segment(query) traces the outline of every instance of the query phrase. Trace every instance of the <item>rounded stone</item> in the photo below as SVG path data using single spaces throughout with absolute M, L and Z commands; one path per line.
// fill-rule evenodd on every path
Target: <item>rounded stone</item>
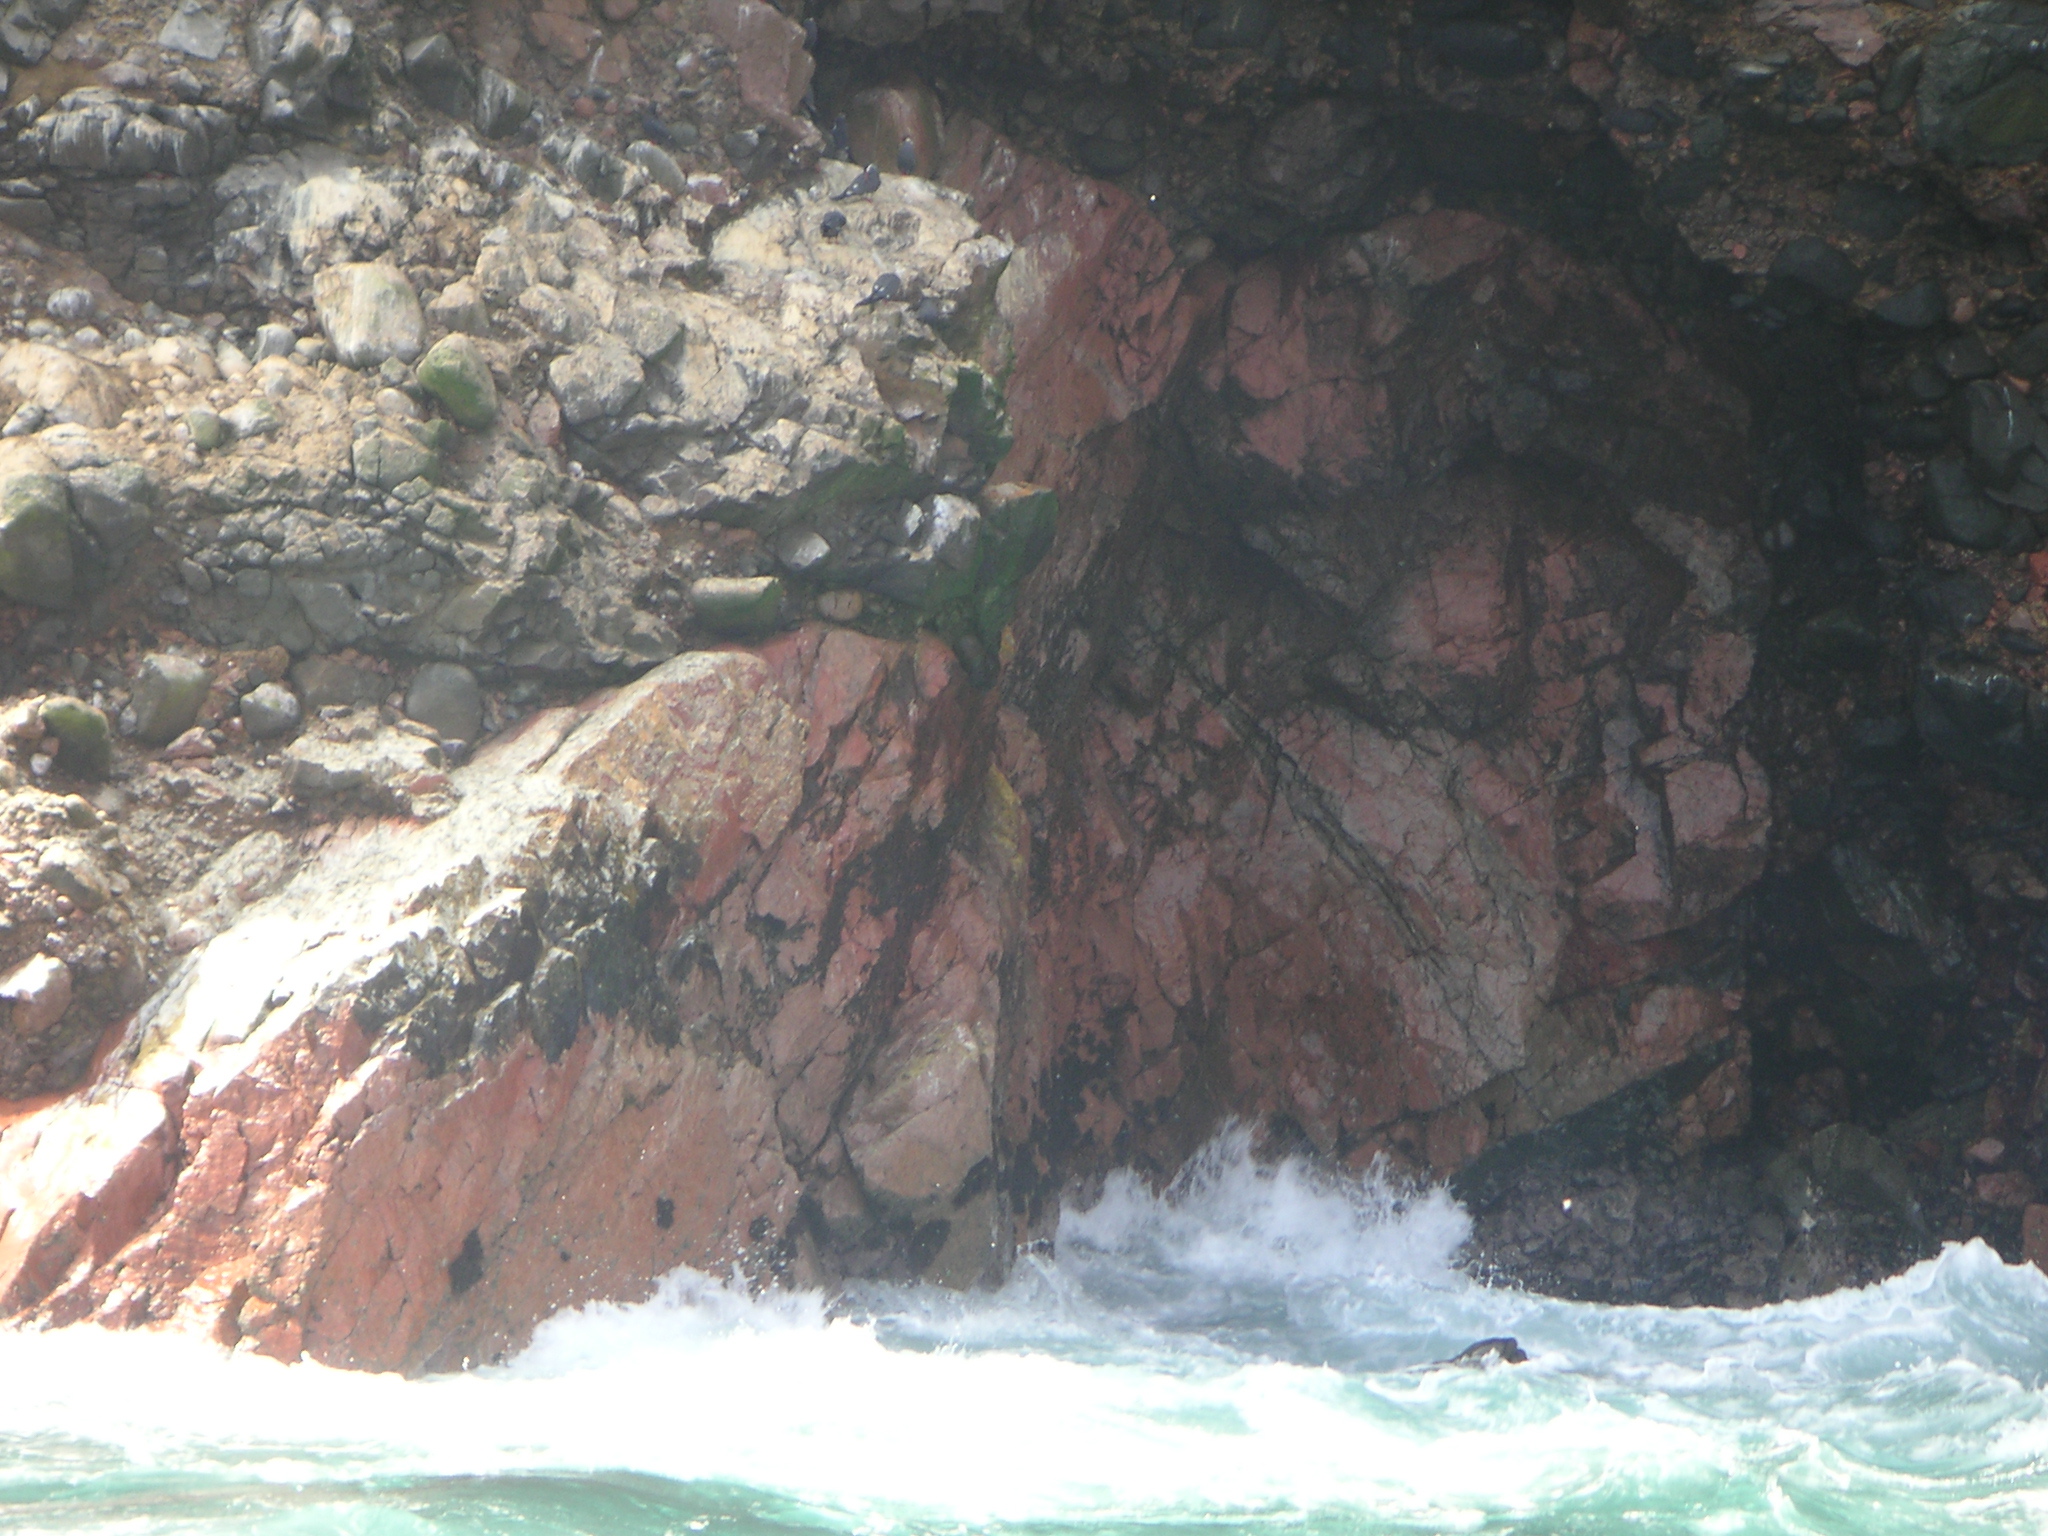
M 259 685 L 240 700 L 240 713 L 245 729 L 252 740 L 269 740 L 289 735 L 297 729 L 302 719 L 300 700 L 288 687 L 274 681 Z
M 236 404 L 223 414 L 221 420 L 235 439 L 246 439 L 269 435 L 278 431 L 283 426 L 283 419 L 273 404 L 266 398 L 257 396 Z
M 495 421 L 499 407 L 498 395 L 488 362 L 479 346 L 471 337 L 457 333 L 442 338 L 421 360 L 415 373 L 419 383 L 459 425 L 472 430 L 486 429 Z
M 18 1036 L 35 1036 L 58 1022 L 70 1004 L 73 993 L 72 976 L 66 964 L 53 956 L 40 954 L 31 956 L 0 979 L 0 1003 L 8 1004 L 11 1017 L 7 1022 Z
M 41 718 L 44 729 L 59 741 L 58 766 L 67 772 L 90 778 L 104 777 L 112 763 L 112 741 L 109 723 L 103 712 L 75 698 L 55 697 L 45 701 L 41 708 Z
M 1884 323 L 1908 330 L 1925 330 L 1939 323 L 1945 310 L 1945 298 L 1939 285 L 1931 280 L 1924 280 L 1897 292 L 1877 304 L 1872 311 L 1875 317 Z
M 392 358 L 408 361 L 419 356 L 425 344 L 425 316 L 409 281 L 397 267 L 386 262 L 359 262 L 338 264 L 319 273 L 315 281 L 315 301 L 321 324 L 341 363 L 353 367 L 375 367 Z
M 51 317 L 69 324 L 77 324 L 92 318 L 96 309 L 96 299 L 89 289 L 73 286 L 58 289 L 51 293 L 46 302 L 46 309 Z
M 1970 549 L 1995 549 L 2004 543 L 2010 526 L 2007 514 L 1983 495 L 1972 480 L 1965 465 L 1955 460 L 1942 460 L 1929 464 L 1927 480 L 1927 509 L 1937 536 Z
M 630 144 L 625 152 L 626 159 L 644 171 L 655 185 L 676 196 L 683 196 L 687 190 L 687 178 L 681 166 L 671 154 L 657 145 L 643 139 Z
M 294 331 L 288 326 L 274 322 L 261 325 L 258 329 L 256 339 L 256 359 L 260 361 L 275 357 L 286 357 L 291 355 L 297 345 L 298 339 Z
M 50 608 L 66 608 L 74 597 L 76 581 L 73 545 L 75 526 L 70 490 L 61 477 L 24 473 L 0 482 L 0 594 L 12 600 Z
M 689 595 L 694 616 L 705 627 L 717 633 L 743 635 L 763 633 L 773 628 L 778 620 L 783 592 L 782 580 L 773 576 L 745 577 L 712 577 L 700 578 L 690 584 Z
M 436 662 L 425 665 L 415 675 L 405 695 L 405 712 L 410 718 L 432 727 L 444 741 L 475 742 L 482 728 L 483 704 L 480 686 L 474 673 L 460 664 Z
M 1772 278 L 1804 288 L 1832 302 L 1847 303 L 1862 286 L 1863 276 L 1847 256 L 1818 236 L 1801 236 L 1787 243 L 1770 264 L 1769 274 Z
M 137 671 L 132 698 L 136 737 L 151 744 L 167 743 L 194 725 L 213 681 L 208 668 L 188 658 L 154 652 L 144 657 Z
M 230 431 L 225 420 L 220 414 L 206 408 L 197 408 L 186 413 L 183 420 L 193 446 L 201 452 L 215 451 L 230 442 Z

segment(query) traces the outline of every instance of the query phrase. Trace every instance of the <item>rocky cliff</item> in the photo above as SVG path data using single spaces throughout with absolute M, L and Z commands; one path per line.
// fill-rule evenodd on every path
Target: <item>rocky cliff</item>
M 1454 1180 L 1480 1220 L 1475 1263 L 1576 1294 L 1743 1302 L 1871 1275 L 1966 1233 L 2048 1251 L 2035 1003 L 2048 848 L 2036 835 L 2048 434 L 2029 397 L 2048 364 L 2039 8 L 1336 6 L 776 9 L 757 0 L 440 5 L 17 0 L 7 11 L 0 396 L 0 1310 L 50 1322 L 177 1323 L 282 1356 L 421 1369 L 496 1357 L 558 1306 L 638 1294 L 679 1262 L 810 1284 L 871 1274 L 985 1282 L 1110 1166 L 1169 1172 L 1229 1117 L 1279 1148 Z

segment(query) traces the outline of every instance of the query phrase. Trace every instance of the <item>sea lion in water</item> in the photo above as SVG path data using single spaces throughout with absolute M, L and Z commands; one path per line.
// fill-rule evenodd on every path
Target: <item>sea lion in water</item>
M 1482 1366 L 1498 1363 L 1513 1365 L 1527 1362 L 1528 1356 L 1514 1337 L 1505 1336 L 1480 1340 L 1448 1359 L 1434 1363 L 1438 1366 Z

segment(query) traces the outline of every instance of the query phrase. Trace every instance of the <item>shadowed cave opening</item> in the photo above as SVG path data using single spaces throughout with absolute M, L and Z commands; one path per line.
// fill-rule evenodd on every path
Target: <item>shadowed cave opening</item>
M 1752 276 L 1695 254 L 1672 217 L 1721 173 L 1679 159 L 1655 178 L 1617 149 L 1614 118 L 1555 112 L 1547 128 L 1442 81 L 1524 75 L 1527 60 L 1490 65 L 1486 51 L 1558 40 L 1567 17 L 1536 7 L 1416 15 L 1396 69 L 1378 70 L 1388 21 L 1333 9 L 1321 45 L 1345 67 L 1343 97 L 1270 80 L 1265 93 L 1212 90 L 1184 42 L 1229 9 L 1157 15 L 1167 46 L 1109 43 L 1144 14 L 1112 6 L 1054 13 L 1038 33 L 1099 50 L 1068 66 L 959 26 L 892 48 L 824 47 L 819 117 L 850 111 L 859 132 L 970 111 L 1029 148 L 1115 180 L 1171 231 L 1178 266 L 1224 288 L 1174 385 L 1089 466 L 1107 483 L 1087 579 L 1026 614 L 1028 662 L 1005 696 L 1054 767 L 1031 877 L 1042 911 L 1087 890 L 1142 891 L 1163 856 L 1180 859 L 1271 923 L 1333 928 L 1380 904 L 1352 938 L 1375 962 L 1289 957 L 1317 979 L 1263 992 L 1243 972 L 1271 936 L 1212 913 L 1188 923 L 1183 994 L 1147 1002 L 1141 964 L 1071 1007 L 1061 1059 L 1016 1139 L 1008 1192 L 1031 1221 L 1078 1172 L 1134 1163 L 1167 1178 L 1224 1116 L 1254 1112 L 1266 1147 L 1448 1175 L 1476 1215 L 1482 1266 L 1586 1299 L 1742 1302 L 1876 1277 L 1961 1236 L 2019 1253 L 2018 1207 L 1971 1198 L 1965 1151 L 2031 1078 L 2031 1035 L 2003 998 L 2033 917 L 1957 869 L 1972 817 L 2033 828 L 2024 798 L 1990 812 L 1971 746 L 1928 726 L 1927 675 L 1943 645 L 1923 628 L 1945 553 L 1870 472 L 1885 453 L 1946 443 L 1949 418 L 1893 409 L 1931 339 L 1840 302 L 1789 262 Z M 1564 915 L 1518 1061 L 1487 1071 L 1488 956 L 1460 950 L 1445 865 L 1404 865 L 1313 760 L 1331 730 L 1350 733 L 1348 771 L 1388 743 L 1438 764 L 1543 745 L 1544 763 L 1517 781 L 1515 815 L 1543 805 Z M 1701 562 L 1637 514 L 1643 502 L 1703 500 L 1731 537 L 1732 631 L 1754 650 L 1708 753 L 1753 754 L 1770 798 L 1742 845 L 1685 849 L 1686 790 L 1648 799 L 1678 871 L 1655 919 L 1600 912 L 1599 886 L 1647 840 L 1615 807 L 1613 720 L 1557 731 L 1555 685 L 1618 660 L 1638 704 L 1663 689 L 1713 691 L 1710 670 L 1678 660 Z M 1387 229 L 1426 245 L 1456 223 L 1538 245 L 1640 308 L 1644 328 L 1681 346 L 1703 393 L 1656 415 L 1660 376 L 1588 310 L 1559 323 L 1555 295 L 1510 280 L 1414 281 Z M 1398 1036 L 1428 988 L 1477 1060 L 1461 1094 L 1387 1085 Z M 2031 262 L 2025 247 L 1926 183 L 1886 196 L 1919 216 L 1922 249 Z M 1717 995 L 1726 1016 L 1659 1059 L 1597 1080 L 1658 995 Z M 1298 820 L 1317 852 L 1291 871 L 1342 869 L 1331 889 L 1289 906 L 1251 852 L 1276 815 Z M 1618 637 L 1614 653 L 1543 654 L 1546 628 L 1599 614 Z M 1108 825 L 1148 850 L 1124 865 L 1079 849 Z M 1542 589 L 1561 549 L 1590 555 L 1585 587 Z M 1728 89 L 1705 102 L 1754 129 L 1757 109 Z M 1476 867 L 1469 918 L 1508 891 Z M 1454 791 L 1417 825 L 1471 815 Z M 1624 749 L 1657 774 L 1656 729 Z M 1795 160 L 1807 146 L 1764 134 L 1761 153 Z M 1716 406 L 1730 413 L 1720 440 L 1698 429 Z M 1107 87 L 1100 49 L 1129 65 Z M 1233 745 L 1203 755 L 1220 719 Z M 1494 609 L 1493 632 L 1457 603 Z M 1343 387 L 1386 390 L 1363 408 Z

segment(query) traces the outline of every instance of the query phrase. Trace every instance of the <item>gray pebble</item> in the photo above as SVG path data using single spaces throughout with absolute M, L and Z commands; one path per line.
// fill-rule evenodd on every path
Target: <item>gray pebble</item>
M 405 712 L 409 717 L 433 728 L 444 741 L 475 742 L 481 729 L 483 710 L 481 692 L 475 674 L 460 664 L 436 662 L 423 666 L 412 680 L 405 697 Z
M 301 705 L 296 695 L 288 688 L 276 681 L 259 685 L 240 700 L 240 714 L 250 739 L 267 740 L 286 735 L 296 730 L 301 720 Z
M 46 302 L 46 310 L 51 317 L 69 324 L 76 324 L 92 318 L 96 310 L 96 299 L 89 289 L 74 286 L 57 289 L 50 294 Z
M 298 338 L 290 327 L 276 323 L 267 323 L 257 329 L 255 351 L 257 360 L 291 355 L 296 347 Z

